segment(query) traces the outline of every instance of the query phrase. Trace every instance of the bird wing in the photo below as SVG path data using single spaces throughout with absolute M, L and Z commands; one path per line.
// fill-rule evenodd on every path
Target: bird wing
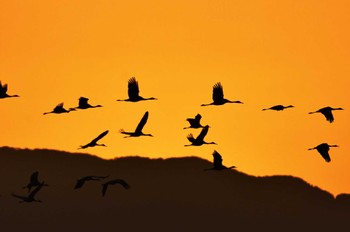
M 40 189 L 44 186 L 44 182 L 43 182 L 35 188 L 28 196 L 28 198 L 34 198 L 34 197 Z
M 8 84 L 4 84 L 2 87 L 2 88 L 5 94 L 7 92 L 8 88 Z
M 198 114 L 195 116 L 195 120 L 199 122 L 202 117 L 200 114 Z
M 216 83 L 213 87 L 213 93 L 212 98 L 214 102 L 219 102 L 223 100 L 224 99 L 223 88 L 220 82 Z
M 329 152 L 329 146 L 326 144 L 321 144 L 318 148 L 317 146 L 317 150 L 326 161 L 326 162 L 330 162 L 331 160 L 331 159 L 328 152 Z
M 187 138 L 191 143 L 195 142 L 195 140 L 193 136 L 193 134 L 189 134 L 187 137 Z
M 0 93 L 1 93 L 5 94 L 7 91 L 7 84 L 2 85 L 0 80 Z
M 122 179 L 116 179 L 112 180 L 108 183 L 113 184 L 118 184 L 122 185 L 125 189 L 129 189 L 130 187 L 130 186 L 127 182 Z
M 77 182 L 74 189 L 76 189 L 80 188 L 84 185 L 86 178 L 85 177 L 78 180 L 77 181 Z
M 90 142 L 92 143 L 95 143 L 101 139 L 108 134 L 109 130 L 106 130 L 106 131 L 102 133 L 94 139 Z
M 135 133 L 140 133 L 142 130 L 148 119 L 148 114 L 149 116 L 148 110 L 144 115 L 140 122 L 139 123 L 136 129 L 135 128 Z
M 204 137 L 207 135 L 209 127 L 208 125 L 204 127 L 196 139 L 197 140 L 204 140 Z
M 215 150 L 214 149 L 213 155 L 214 161 L 213 159 L 214 167 L 222 167 L 222 158 L 220 154 Z
M 27 198 L 27 197 L 22 196 L 12 193 L 11 195 L 14 197 L 24 200 L 28 199 Z
M 191 126 L 194 125 L 195 125 L 196 121 L 196 119 L 192 118 L 187 118 L 186 120 L 189 122 Z
M 102 184 L 102 196 L 105 196 L 109 183 L 108 182 L 104 184 Z
M 129 79 L 128 84 L 128 93 L 129 99 L 134 99 L 139 97 L 139 91 L 138 82 L 137 82 L 135 77 L 133 77 Z
M 322 157 L 327 161 L 325 162 L 330 162 L 331 160 L 331 159 L 328 152 L 323 152 L 321 153 Z
M 88 100 L 90 99 L 84 97 L 80 97 L 79 100 L 79 106 L 84 106 L 88 104 Z
M 54 109 L 54 111 L 60 109 L 62 109 L 64 105 L 63 101 L 62 103 L 58 104 Z
M 327 121 L 329 121 L 331 124 L 334 120 L 334 118 L 331 110 L 327 111 L 320 112 L 326 117 Z
M 38 180 L 38 176 L 39 172 L 37 171 L 33 173 L 30 178 L 30 183 L 34 183 L 33 184 L 40 182 Z

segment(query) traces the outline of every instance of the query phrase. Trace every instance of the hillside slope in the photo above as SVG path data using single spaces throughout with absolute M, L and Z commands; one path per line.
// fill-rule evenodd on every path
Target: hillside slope
M 279 231 L 303 231 L 309 229 L 322 231 L 346 228 L 350 212 L 350 197 L 346 194 L 339 195 L 336 199 L 329 193 L 311 185 L 299 178 L 288 176 L 254 177 L 235 170 L 215 171 L 202 171 L 212 166 L 211 162 L 194 157 L 163 159 L 152 159 L 137 157 L 120 158 L 113 160 L 105 160 L 86 154 L 75 154 L 50 150 L 19 150 L 5 147 L 0 149 L 0 195 L 0 227 L 8 231 L 17 231 L 21 229 L 29 231 L 137 231 L 188 231 L 237 230 L 254 231 L 258 230 Z M 85 175 L 110 175 L 108 179 L 123 178 L 130 184 L 131 188 L 126 190 L 119 186 L 111 186 L 104 198 L 101 193 L 101 182 L 88 182 L 82 189 L 74 190 L 75 181 Z M 26 195 L 27 190 L 21 188 L 29 182 L 29 176 L 35 171 L 39 171 L 39 178 L 50 185 L 39 192 L 36 197 L 44 202 L 40 203 L 18 203 L 18 199 L 12 197 L 11 193 Z

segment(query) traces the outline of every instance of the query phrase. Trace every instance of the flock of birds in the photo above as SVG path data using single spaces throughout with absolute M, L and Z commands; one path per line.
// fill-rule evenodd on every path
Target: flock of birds
M 13 197 L 21 199 L 22 200 L 18 202 L 20 203 L 27 202 L 42 202 L 41 200 L 37 200 L 35 197 L 38 192 L 45 186 L 50 186 L 43 181 L 41 182 L 38 177 L 39 173 L 38 171 L 33 172 L 30 177 L 29 183 L 25 186 L 22 188 L 24 189 L 28 188 L 28 195 L 24 196 L 19 195 L 12 193 Z M 108 188 L 111 185 L 119 184 L 126 189 L 130 188 L 129 184 L 122 179 L 112 179 L 102 184 L 102 196 L 105 196 Z M 76 181 L 76 185 L 75 185 L 74 189 L 78 189 L 82 188 L 87 181 L 99 181 L 103 179 L 110 177 L 108 176 L 84 176 Z M 34 188 L 32 191 L 30 189 Z
M 27 185 L 23 186 L 23 189 L 28 189 L 29 193 L 25 196 L 20 195 L 13 193 L 11 195 L 16 198 L 20 199 L 19 203 L 28 202 L 43 202 L 35 198 L 36 194 L 45 186 L 50 186 L 43 181 L 39 181 L 39 173 L 40 172 L 36 171 L 31 174 L 29 182 Z M 102 184 L 101 192 L 103 198 L 105 196 L 109 186 L 114 185 L 120 185 L 125 189 L 129 189 L 130 185 L 126 181 L 122 179 L 112 179 Z M 87 182 L 92 181 L 100 181 L 109 177 L 110 176 L 99 176 L 90 175 L 79 178 L 76 183 L 73 190 L 81 189 Z M 235 168 L 235 166 L 227 167 L 222 164 L 222 157 L 217 151 L 213 151 L 213 168 L 204 169 L 204 171 L 215 170 L 219 170 L 230 169 Z M 31 191 L 32 187 L 34 189 Z
M 199 113 L 193 118 L 187 118 L 187 120 L 190 125 L 182 129 L 196 129 L 203 128 L 197 138 L 190 134 L 186 137 L 190 143 L 184 146 L 200 146 L 204 144 L 217 144 L 214 142 L 207 142 L 203 140 L 207 134 L 209 129 L 209 125 L 202 126 L 200 121 L 202 117 Z M 38 191 L 43 187 L 48 185 L 44 182 L 38 182 L 38 172 L 34 172 L 30 179 L 30 183 L 24 188 L 28 188 L 30 193 L 26 196 L 22 196 L 15 194 L 11 196 L 21 199 L 21 202 L 41 202 L 34 198 Z M 72 111 L 103 107 L 100 105 L 90 105 L 87 98 L 81 96 L 77 107 L 66 109 L 64 107 L 64 103 L 60 103 L 51 111 L 42 113 L 45 115 L 48 114 L 57 114 L 68 113 Z M 131 77 L 128 82 L 128 99 L 118 99 L 117 101 L 137 102 L 147 100 L 157 100 L 155 97 L 145 98 L 139 95 L 139 88 L 138 83 L 135 77 Z M 224 98 L 223 88 L 220 81 L 213 86 L 212 97 L 213 102 L 200 105 L 205 106 L 215 105 L 217 106 L 229 103 L 244 104 L 240 101 L 232 101 Z M 146 134 L 142 132 L 143 128 L 147 122 L 150 113 L 147 110 L 134 131 L 127 132 L 122 129 L 119 132 L 127 137 L 152 136 L 151 134 Z M 331 161 L 329 154 L 330 147 L 338 147 L 338 145 L 330 145 L 326 143 L 322 143 L 315 147 L 308 149 L 312 150 L 316 149 L 327 163 Z M 235 166 L 227 167 L 222 164 L 222 157 L 217 151 L 213 151 L 213 167 L 205 170 L 221 170 L 235 168 Z M 339 110 L 343 110 L 343 108 L 333 108 L 328 106 L 313 112 L 309 112 L 308 114 L 321 113 L 330 124 L 334 121 L 334 117 L 331 111 Z M 79 147 L 78 149 L 84 149 L 96 146 L 107 146 L 98 142 L 110 132 L 106 130 L 88 143 Z M 123 179 L 114 179 L 102 184 L 102 195 L 105 195 L 109 185 L 119 184 L 126 189 L 131 188 Z M 75 189 L 78 189 L 82 187 L 86 181 L 99 181 L 109 176 L 87 176 L 78 180 Z M 7 95 L 8 85 L 6 84 L 2 85 L 0 80 L 0 99 L 5 98 L 20 97 L 17 95 Z M 264 111 L 269 110 L 282 111 L 288 108 L 293 108 L 293 105 L 284 106 L 282 105 L 276 105 L 269 108 L 261 109 Z M 34 186 L 34 190 L 30 191 Z

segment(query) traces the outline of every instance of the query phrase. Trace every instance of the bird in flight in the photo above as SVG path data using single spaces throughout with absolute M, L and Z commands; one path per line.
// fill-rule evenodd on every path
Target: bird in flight
M 105 196 L 107 190 L 109 185 L 112 185 L 119 184 L 126 189 L 129 189 L 130 188 L 129 184 L 122 179 L 114 179 L 112 180 L 111 180 L 103 184 L 102 185 L 102 196 Z
M 0 80 L 0 99 L 3 98 L 18 97 L 20 96 L 16 95 L 9 95 L 7 94 L 8 86 L 7 84 L 2 85 L 2 84 Z
M 28 194 L 28 196 L 22 196 L 12 193 L 12 196 L 18 198 L 22 200 L 23 201 L 19 201 L 19 203 L 28 202 L 42 202 L 41 200 L 37 200 L 36 201 L 35 196 L 38 192 L 43 186 L 48 186 L 43 182 L 39 184 L 33 191 Z
M 207 171 L 208 170 L 220 170 L 231 169 L 236 168 L 235 166 L 227 167 L 222 164 L 222 160 L 223 161 L 221 156 L 215 149 L 212 155 L 213 155 L 213 165 L 214 165 L 213 167 L 208 169 L 203 169 Z
M 196 118 L 189 118 L 185 119 L 190 123 L 190 126 L 189 127 L 185 127 L 182 129 L 195 128 L 203 128 L 203 127 L 200 123 L 200 121 L 202 117 L 200 114 L 198 114 L 194 117 Z
M 119 99 L 116 101 L 124 101 L 137 102 L 143 100 L 157 100 L 156 98 L 152 97 L 148 98 L 144 98 L 139 95 L 139 88 L 138 83 L 135 77 L 133 77 L 129 79 L 128 84 L 128 99 Z
M 35 187 L 40 185 L 41 183 L 40 181 L 39 183 L 38 177 L 39 173 L 40 172 L 36 171 L 30 176 L 30 181 L 27 185 L 23 187 L 23 189 L 28 188 L 28 192 L 30 192 L 32 187 Z M 45 184 L 43 185 L 47 186 L 49 185 Z
M 108 177 L 109 176 L 86 176 L 84 177 L 83 177 L 77 180 L 76 184 L 74 189 L 77 189 L 82 188 L 86 181 L 101 181 L 99 180 L 104 179 Z
M 55 114 L 68 113 L 71 111 L 69 110 L 64 109 L 64 104 L 63 102 L 59 104 L 52 110 L 54 111 L 48 112 L 43 113 L 44 115 L 53 113 Z
M 80 97 L 79 100 L 78 106 L 74 108 L 70 108 L 70 110 L 83 109 L 93 108 L 102 107 L 102 105 L 91 105 L 88 103 L 89 99 L 84 97 Z
M 150 137 L 154 136 L 150 134 L 144 134 L 142 131 L 142 130 L 146 123 L 148 119 L 149 114 L 147 110 L 136 128 L 134 132 L 126 132 L 122 129 L 121 128 L 120 133 L 129 135 L 123 138 L 130 137 L 147 136 L 152 136 Z
M 309 114 L 320 113 L 321 113 L 325 116 L 326 120 L 330 122 L 331 124 L 334 120 L 334 118 L 332 112 L 334 110 L 345 110 L 342 108 L 333 108 L 328 106 L 326 107 L 325 107 L 313 112 L 309 112 Z
M 223 88 L 220 82 L 217 82 L 213 87 L 213 91 L 212 96 L 213 102 L 208 104 L 203 104 L 200 106 L 217 105 L 222 105 L 226 103 L 238 103 L 243 104 L 243 102 L 239 101 L 231 101 L 227 99 L 224 98 Z
M 90 142 L 89 143 L 85 145 L 81 145 L 80 148 L 77 149 L 85 149 L 89 147 L 100 146 L 107 146 L 104 144 L 98 144 L 97 142 L 108 134 L 109 130 L 106 130 Z
M 331 159 L 328 152 L 329 152 L 330 147 L 340 147 L 337 145 L 330 145 L 326 143 L 323 143 L 313 148 L 309 148 L 308 150 L 312 150 L 316 149 L 321 155 L 325 160 L 326 162 L 330 162 L 331 160 Z
M 192 134 L 189 134 L 187 137 L 187 139 L 192 143 L 184 146 L 200 146 L 204 144 L 217 144 L 214 142 L 206 142 L 205 143 L 204 138 L 207 134 L 209 129 L 209 127 L 207 124 L 202 130 L 198 136 L 196 137 L 198 138 L 194 138 Z
M 285 106 L 281 105 L 274 105 L 276 106 L 271 106 L 273 107 L 263 109 L 263 111 L 268 110 L 283 111 L 285 109 L 295 107 L 292 105 Z

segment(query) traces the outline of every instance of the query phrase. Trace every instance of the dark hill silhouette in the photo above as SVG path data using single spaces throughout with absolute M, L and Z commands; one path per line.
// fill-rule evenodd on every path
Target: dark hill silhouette
M 338 231 L 348 227 L 348 219 L 350 215 L 349 195 L 341 194 L 336 199 L 329 193 L 311 185 L 299 178 L 288 176 L 254 177 L 235 170 L 228 170 L 221 172 L 202 171 L 213 164 L 209 161 L 194 157 L 162 159 L 152 159 L 137 157 L 130 157 L 104 160 L 92 155 L 49 150 L 16 149 L 5 147 L 0 149 L 0 181 L 1 185 L 0 212 L 1 227 L 3 231 L 114 231 L 212 231 L 220 230 L 237 231 Z M 87 173 L 97 173 L 101 175 L 109 175 L 111 179 L 122 178 L 133 187 L 126 191 L 119 187 L 109 189 L 105 197 L 101 197 L 101 184 L 97 181 L 84 186 L 84 191 L 73 190 L 77 180 Z M 27 190 L 21 188 L 34 170 L 40 171 L 40 177 L 51 185 L 40 193 L 41 204 L 27 203 L 18 203 L 18 199 L 11 196 L 12 192 L 27 195 Z

